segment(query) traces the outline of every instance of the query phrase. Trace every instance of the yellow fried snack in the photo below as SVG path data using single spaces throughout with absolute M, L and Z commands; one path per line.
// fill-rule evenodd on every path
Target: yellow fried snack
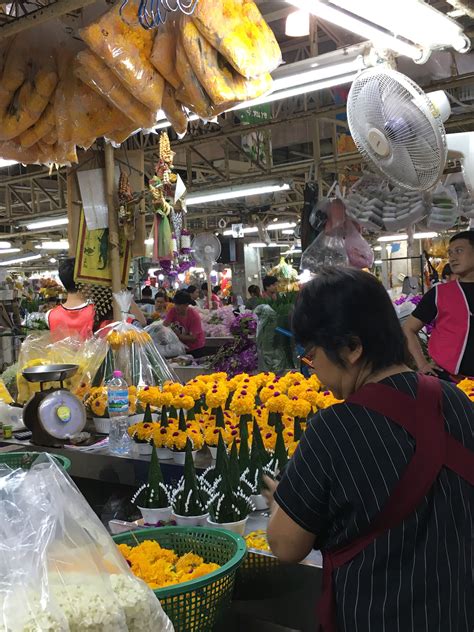
M 192 67 L 184 49 L 182 42 L 179 40 L 177 45 L 176 58 L 177 62 L 176 66 L 178 74 L 182 83 L 176 94 L 177 99 L 200 117 L 204 119 L 209 119 L 215 116 L 210 99 L 198 79 Z
M 166 82 L 163 97 L 162 109 L 167 118 L 176 132 L 178 134 L 182 135 L 186 133 L 187 129 L 187 117 L 181 105 L 177 100 L 175 91 L 173 87 Z
M 55 127 L 56 121 L 54 106 L 51 102 L 47 107 L 38 121 L 31 127 L 21 134 L 18 139 L 22 147 L 29 148 L 52 133 Z
M 150 58 L 150 61 L 160 74 L 170 85 L 176 89 L 179 87 L 180 81 L 176 69 L 176 56 L 177 36 L 176 25 L 169 19 L 164 25 L 160 26 L 155 37 L 153 48 Z
M 142 28 L 137 19 L 138 3 L 134 0 L 130 0 L 125 6 L 121 16 L 119 12 L 122 3 L 118 3 L 96 22 L 81 30 L 81 36 L 86 43 L 120 80 L 128 90 L 130 94 L 152 111 L 156 113 L 161 107 L 164 84 L 164 80 L 150 62 L 154 33 Z
M 113 75 L 102 61 L 95 55 L 89 51 L 85 50 L 80 52 L 77 57 L 77 64 L 74 70 L 76 76 L 85 84 L 96 91 L 113 105 L 125 114 L 128 119 L 134 122 L 136 127 L 151 128 L 156 121 L 156 114 L 149 109 L 131 95 L 125 86 Z
M 35 164 L 38 162 L 39 152 L 37 145 L 27 148 L 23 148 L 16 139 L 4 142 L 0 142 L 0 158 L 8 160 L 14 160 L 20 163 L 27 164 Z
M 193 21 L 188 17 L 183 17 L 181 24 L 181 35 L 184 48 L 193 69 L 198 79 L 206 91 L 214 105 L 230 107 L 234 104 L 245 100 L 257 98 L 263 94 L 270 91 L 272 84 L 272 78 L 269 72 L 253 79 L 246 79 L 238 73 L 234 69 L 223 57 L 205 38 L 199 31 Z
M 15 94 L 11 102 L 0 114 L 0 140 L 9 140 L 15 138 L 37 122 L 46 108 L 55 89 L 58 81 L 58 76 L 55 71 L 47 67 L 39 69 L 32 79 L 25 81 L 21 87 Z
M 193 14 L 193 18 L 199 30 L 206 38 L 227 60 L 240 74 L 247 78 L 257 77 L 276 68 L 281 62 L 281 52 L 275 36 L 263 18 L 253 0 L 199 0 Z

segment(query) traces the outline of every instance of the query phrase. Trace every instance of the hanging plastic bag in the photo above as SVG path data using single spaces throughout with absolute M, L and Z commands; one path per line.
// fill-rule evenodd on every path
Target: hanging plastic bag
M 187 353 L 185 345 L 180 341 L 178 337 L 170 327 L 167 327 L 158 321 L 145 328 L 145 331 L 149 333 L 159 352 L 164 358 L 170 358 L 179 356 Z
M 143 387 L 148 386 L 161 386 L 167 381 L 179 382 L 179 379 L 163 358 L 154 343 L 149 333 L 127 322 L 129 316 L 132 297 L 131 293 L 124 291 L 112 295 L 119 305 L 123 320 L 109 325 L 99 331 L 97 335 L 105 337 L 107 345 L 107 353 L 103 365 L 97 375 L 94 385 L 99 386 L 101 382 L 109 380 L 115 370 L 120 370 L 129 386 Z
M 347 266 L 349 262 L 345 248 L 344 237 L 344 227 L 346 219 L 344 203 L 338 199 L 330 203 L 326 210 L 328 217 L 324 229 L 308 247 L 303 254 L 301 260 L 300 268 L 315 273 L 319 271 L 322 266 Z
M 133 575 L 118 548 L 85 499 L 65 472 L 48 455 L 41 455 L 29 470 L 0 467 L 0 505 L 2 516 L 0 523 L 0 615 L 3 629 L 16 632 L 53 630 L 57 632 L 89 631 L 114 632 L 173 632 L 173 627 L 152 590 L 143 582 Z
M 362 269 L 365 268 L 371 268 L 374 261 L 374 254 L 370 246 L 361 234 L 357 224 L 351 220 L 348 219 L 345 224 L 345 249 L 351 266 Z
M 427 225 L 430 229 L 439 230 L 445 230 L 453 227 L 459 215 L 459 208 L 458 199 L 454 185 L 446 186 L 439 182 L 431 196 L 431 208 L 428 217 Z

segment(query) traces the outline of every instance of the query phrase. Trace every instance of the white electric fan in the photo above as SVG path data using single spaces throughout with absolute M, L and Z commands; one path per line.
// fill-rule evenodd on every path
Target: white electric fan
M 211 299 L 212 297 L 212 291 L 210 275 L 212 270 L 212 266 L 215 264 L 221 253 L 221 244 L 218 238 L 211 233 L 203 233 L 196 235 L 192 243 L 193 254 L 195 261 L 203 267 L 206 273 L 208 289 L 208 304 L 210 309 L 212 305 Z
M 434 187 L 442 175 L 447 158 L 461 161 L 465 184 L 470 194 L 474 193 L 474 133 L 468 132 L 464 133 L 446 134 L 443 123 L 450 117 L 451 109 L 447 95 L 442 91 L 425 94 L 417 84 L 401 73 L 387 68 L 373 68 L 362 71 L 355 79 L 348 95 L 347 109 L 348 123 L 352 137 L 361 154 L 391 181 L 401 187 L 414 191 L 425 191 Z

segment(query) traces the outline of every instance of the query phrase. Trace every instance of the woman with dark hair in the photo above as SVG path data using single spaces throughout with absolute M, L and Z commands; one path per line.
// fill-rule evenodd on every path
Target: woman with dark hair
M 167 313 L 164 320 L 164 325 L 170 326 L 189 351 L 195 357 L 200 357 L 204 354 L 205 336 L 200 315 L 191 305 L 191 297 L 187 291 L 181 290 L 176 293 L 173 300 L 174 306 Z
M 474 492 L 474 406 L 459 389 L 436 378 L 414 373 L 408 367 L 405 339 L 388 294 L 375 277 L 361 271 L 329 268 L 300 290 L 293 316 L 293 329 L 297 342 L 304 346 L 306 362 L 310 362 L 322 383 L 344 402 L 316 413 L 278 484 L 267 480 L 269 497 L 274 499 L 267 536 L 273 552 L 284 561 L 296 562 L 305 558 L 315 546 L 323 551 L 323 591 L 318 612 L 323 632 L 472 632 L 474 628 L 473 538 Z

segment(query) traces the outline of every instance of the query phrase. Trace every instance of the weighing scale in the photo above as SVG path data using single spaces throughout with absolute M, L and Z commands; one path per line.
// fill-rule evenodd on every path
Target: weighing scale
M 33 395 L 26 404 L 23 410 L 23 423 L 32 433 L 31 442 L 38 445 L 53 447 L 60 447 L 72 436 L 82 431 L 86 423 L 86 413 L 83 403 L 62 385 L 64 381 L 76 373 L 79 365 L 67 364 L 57 364 L 31 367 L 23 370 L 22 374 L 27 381 L 40 384 L 41 390 Z M 50 388 L 43 391 L 43 384 L 49 382 L 60 382 L 60 388 Z

